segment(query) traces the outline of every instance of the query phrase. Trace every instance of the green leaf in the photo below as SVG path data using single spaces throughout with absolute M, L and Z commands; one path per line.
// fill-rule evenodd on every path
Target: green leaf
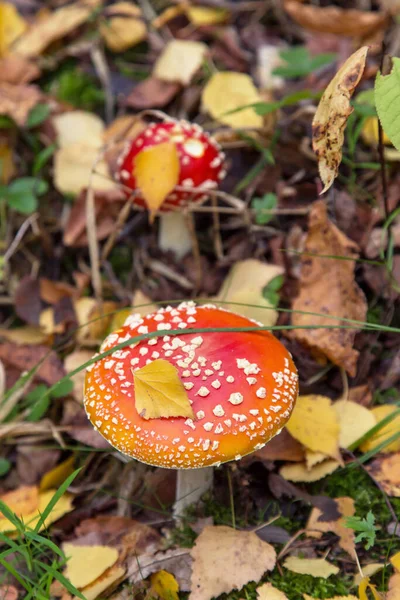
M 44 416 L 48 409 L 50 404 L 50 395 L 43 395 L 40 399 L 35 402 L 26 418 L 27 421 L 33 422 L 37 422 Z
M 383 75 L 378 71 L 375 82 L 375 103 L 379 119 L 385 132 L 396 149 L 400 151 L 400 105 L 399 101 L 400 91 L 400 58 L 393 57 L 392 60 L 393 67 L 389 75 Z
M 280 51 L 280 57 L 287 63 L 274 69 L 273 74 L 287 78 L 304 77 L 308 75 L 317 69 L 336 60 L 336 54 L 330 53 L 325 53 L 314 56 L 312 56 L 307 48 L 303 46 L 297 46 Z
M 26 193 L 28 194 L 20 195 L 12 194 L 7 196 L 7 202 L 10 208 L 14 209 L 14 210 L 23 214 L 30 214 L 34 212 L 37 208 L 38 204 L 37 197 L 31 193 Z
M 10 469 L 11 468 L 11 464 L 10 461 L 4 458 L 0 458 L 0 477 L 4 476 Z
M 82 468 L 78 468 L 65 480 L 57 490 L 43 511 L 39 519 L 34 528 L 34 530 L 37 534 L 39 532 L 43 524 L 61 497 L 66 491 L 69 486 L 78 474 Z
M 355 537 L 355 543 L 365 540 L 366 542 L 365 549 L 368 550 L 374 545 L 376 537 L 376 532 L 378 528 L 375 524 L 375 516 L 370 510 L 367 514 L 366 518 L 362 519 L 356 516 L 347 517 L 345 521 L 345 526 L 360 534 Z
M 284 282 L 284 275 L 278 275 L 271 280 L 263 289 L 262 292 L 263 297 L 270 303 L 272 307 L 276 307 L 279 303 L 280 297 L 278 292 L 279 292 Z
M 48 189 L 48 185 L 46 181 L 35 177 L 22 177 L 12 182 L 8 187 L 8 194 L 21 194 L 30 193 L 35 195 L 40 196 L 46 193 Z
M 26 127 L 29 128 L 35 127 L 41 124 L 49 117 L 50 113 L 50 109 L 49 105 L 45 104 L 38 104 L 32 108 L 28 115 L 26 123 Z
M 73 382 L 70 380 L 64 380 L 66 381 L 61 381 L 57 386 L 57 387 L 52 389 L 51 394 L 52 398 L 61 398 L 66 396 L 72 392 L 73 386 Z
M 33 175 L 36 175 L 43 168 L 54 153 L 56 149 L 56 144 L 52 144 L 41 151 L 36 156 L 33 164 L 32 171 Z
M 274 218 L 274 214 L 269 214 L 262 211 L 272 210 L 276 208 L 278 200 L 276 194 L 272 193 L 267 193 L 261 198 L 257 198 L 257 197 L 253 199 L 251 205 L 255 213 L 255 220 L 258 225 L 262 225 L 266 224 Z
M 6 129 L 11 128 L 15 126 L 15 122 L 9 117 L 4 115 L 0 115 L 0 129 Z

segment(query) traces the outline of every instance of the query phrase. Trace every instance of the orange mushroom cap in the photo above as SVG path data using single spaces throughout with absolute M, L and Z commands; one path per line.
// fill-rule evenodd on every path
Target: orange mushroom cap
M 165 335 L 148 339 L 116 351 L 89 367 L 85 383 L 84 405 L 88 416 L 95 428 L 120 452 L 154 466 L 183 469 L 211 466 L 242 457 L 262 447 L 281 430 L 289 418 L 298 394 L 298 376 L 289 351 L 268 331 L 234 332 L 212 331 L 216 328 L 255 327 L 255 322 L 231 312 L 211 305 L 196 306 L 194 302 L 187 302 L 175 307 L 161 308 L 156 312 L 143 317 L 137 314 L 129 316 L 123 327 L 107 337 L 101 348 L 103 352 L 138 335 L 165 330 Z M 135 389 L 132 372 L 157 359 L 167 360 L 175 366 L 186 390 L 195 418 L 176 417 L 144 419 L 135 408 Z M 168 335 L 168 331 L 182 329 L 182 335 Z M 203 333 L 190 333 L 190 329 L 211 329 Z

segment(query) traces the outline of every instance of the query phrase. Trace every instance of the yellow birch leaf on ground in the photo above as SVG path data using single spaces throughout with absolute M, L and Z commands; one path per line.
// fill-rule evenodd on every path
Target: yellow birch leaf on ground
M 179 156 L 175 144 L 171 142 L 165 142 L 144 150 L 137 155 L 135 159 L 134 172 L 135 179 L 150 212 L 154 214 L 162 204 L 167 196 L 174 188 L 178 182 L 180 170 Z
M 112 51 L 117 52 L 123 52 L 145 40 L 147 36 L 147 29 L 142 17 L 142 12 L 139 7 L 129 2 L 119 2 L 107 8 L 106 14 L 107 18 L 106 22 L 101 22 L 99 29 L 107 47 Z
M 350 595 L 346 596 L 335 596 L 329 599 L 330 600 L 359 600 L 358 597 L 357 597 L 353 595 Z M 320 600 L 318 599 L 317 599 L 304 593 L 303 595 L 303 599 L 306 600 Z
M 157 359 L 139 369 L 133 371 L 135 391 L 135 405 L 138 412 L 144 419 L 176 417 L 186 417 L 194 419 L 194 414 L 188 399 L 187 393 L 179 377 L 176 367 L 167 361 L 162 359 Z
M 225 114 L 240 107 L 255 103 L 262 102 L 262 99 L 252 80 L 247 74 L 235 72 L 218 72 L 211 77 L 204 89 L 202 95 L 202 108 L 209 113 L 212 117 L 220 122 L 233 128 L 262 128 L 263 124 L 263 118 L 255 112 L 254 108 L 247 108 L 231 114 Z
M 304 255 L 301 259 L 300 293 L 293 302 L 292 323 L 297 327 L 291 334 L 300 342 L 310 347 L 314 352 L 327 357 L 335 364 L 344 368 L 350 375 L 355 376 L 357 359 L 359 354 L 353 347 L 356 329 L 344 329 L 339 327 L 348 323 L 340 321 L 342 318 L 366 321 L 367 304 L 364 294 L 355 281 L 355 260 L 358 256 L 358 246 L 348 238 L 328 219 L 326 203 L 318 200 L 312 206 L 309 217 L 309 228 L 304 248 Z M 327 255 L 340 258 L 324 258 L 319 255 Z
M 276 561 L 276 554 L 274 548 L 269 544 L 263 541 L 253 532 L 235 530 L 226 526 L 206 526 L 197 539 L 191 553 L 193 559 L 190 600 L 209 600 L 224 593 L 228 593 L 234 589 L 240 589 L 250 581 L 259 581 L 265 571 L 274 569 Z
M 328 459 L 323 462 L 316 465 L 310 470 L 305 463 L 287 464 L 280 469 L 280 474 L 285 480 L 296 482 L 312 482 L 317 481 L 336 470 L 340 465 L 338 461 L 332 459 Z
M 289 556 L 282 565 L 287 569 L 296 573 L 310 575 L 314 577 L 318 577 L 327 578 L 331 575 L 339 573 L 339 568 L 324 559 L 318 559 L 320 558 L 313 559 L 301 558 L 293 556 Z
M 161 570 L 151 575 L 150 580 L 151 585 L 150 592 L 154 593 L 163 600 L 179 600 L 179 585 L 177 581 L 173 575 L 165 570 Z
M 334 521 L 320 521 L 319 518 L 323 513 L 317 508 L 313 508 L 306 526 L 307 536 L 320 538 L 322 533 L 329 532 L 334 532 L 339 538 L 339 546 L 349 554 L 353 559 L 355 555 L 354 531 L 345 526 L 345 518 L 353 516 L 355 511 L 353 498 L 347 497 L 341 497 L 334 499 L 342 516 Z
M 39 488 L 41 492 L 45 491 L 52 488 L 58 488 L 74 470 L 75 456 L 73 455 L 67 459 L 43 475 L 39 485 Z
M 381 486 L 388 496 L 396 497 L 400 497 L 400 452 L 399 452 L 379 457 L 367 466 L 367 470 L 376 481 L 380 483 Z
M 0 338 L 5 338 L 8 340 L 17 344 L 25 345 L 39 345 L 45 343 L 47 339 L 47 337 L 44 333 L 39 327 L 31 326 L 24 326 L 13 329 L 8 329 L 8 330 L 0 328 Z
M 63 550 L 67 559 L 67 563 L 65 575 L 70 582 L 77 588 L 83 588 L 93 582 L 105 572 L 109 568 L 114 565 L 117 560 L 119 555 L 117 550 L 111 547 L 98 545 L 90 546 L 85 546 L 75 545 L 71 543 L 63 543 Z
M 329 189 L 337 175 L 342 156 L 342 148 L 344 140 L 344 132 L 348 117 L 353 111 L 350 102 L 351 97 L 363 74 L 368 50 L 368 46 L 363 46 L 349 57 L 339 70 L 326 89 L 320 101 L 312 123 L 313 132 L 312 137 L 313 148 L 317 156 L 320 175 L 324 185 L 323 193 Z
M 266 326 L 270 326 L 276 323 L 278 315 L 277 311 L 273 309 L 271 303 L 263 297 L 263 288 L 276 277 L 283 275 L 284 271 L 280 266 L 272 265 L 263 262 L 256 259 L 247 259 L 236 262 L 229 272 L 218 294 L 214 299 L 218 305 L 218 300 L 224 302 L 221 307 L 231 310 L 242 315 L 260 322 Z M 226 302 L 239 303 L 243 303 L 245 306 L 226 304 Z
M 372 146 L 378 146 L 379 140 L 379 134 L 378 117 L 373 116 L 365 119 L 364 124 L 362 128 L 361 134 L 364 141 L 368 144 Z M 383 131 L 383 143 L 386 145 L 391 145 L 391 142 L 387 135 Z
M 400 575 L 399 573 L 395 573 L 389 580 L 388 587 L 388 591 L 385 600 L 400 600 Z
M 299 396 L 291 417 L 286 426 L 290 434 L 307 448 L 315 452 L 321 452 L 332 457 L 336 457 L 338 453 L 339 426 L 336 413 L 329 398 L 321 395 L 309 395 L 307 396 Z
M 52 118 L 52 123 L 55 129 L 57 138 L 57 144 L 61 149 L 71 144 L 81 143 L 92 146 L 99 149 L 103 144 L 103 136 L 105 129 L 104 123 L 99 117 L 92 113 L 81 110 L 76 110 L 57 115 Z
M 382 596 L 377 590 L 375 586 L 369 582 L 369 577 L 365 576 L 361 581 L 358 588 L 359 600 L 369 600 L 370 597 L 366 590 L 370 591 L 374 599 L 375 600 L 382 600 Z
M 400 431 L 400 414 L 389 423 L 377 432 L 359 447 L 364 453 L 375 448 L 380 444 L 387 440 L 395 434 Z M 396 411 L 398 407 L 388 404 L 383 405 L 372 408 L 371 411 L 376 419 L 376 423 L 378 423 L 386 417 Z M 400 435 L 399 438 L 383 448 L 380 452 L 387 453 L 396 452 L 400 450 Z
M 265 583 L 256 589 L 257 593 L 258 600 L 287 600 L 287 596 L 281 591 L 276 588 L 270 583 Z
M 33 496 L 38 488 L 30 488 L 32 496 L 26 503 L 22 504 L 22 500 L 16 497 L 16 492 L 22 493 L 23 488 L 14 492 L 8 494 L 14 494 L 10 501 L 7 497 L 8 493 L 0 497 L 18 516 L 22 517 L 25 524 L 31 528 L 34 528 L 40 519 L 43 512 L 55 493 L 55 489 L 49 490 L 39 494 L 36 500 L 36 506 L 33 506 Z M 72 504 L 72 497 L 68 494 L 63 494 L 55 505 L 45 521 L 40 527 L 40 531 L 47 527 L 54 522 L 73 509 Z M 6 518 L 0 518 L 0 531 L 5 532 L 14 532 L 14 526 Z
M 105 160 L 99 158 L 100 153 L 99 149 L 90 144 L 80 142 L 71 144 L 57 150 L 54 156 L 54 185 L 60 192 L 77 195 L 91 183 L 91 189 L 99 191 L 105 191 L 118 189 L 117 185 L 112 179 L 109 168 Z M 91 175 L 94 169 L 95 175 Z
M 315 452 L 310 450 L 306 450 L 305 453 L 305 459 L 307 467 L 308 470 L 312 470 L 316 465 L 322 463 L 327 457 L 328 459 L 327 455 L 321 452 Z
M 35 510 L 36 510 L 39 504 L 39 494 L 37 486 L 23 486 L 15 490 L 6 493 L 0 496 L 0 500 L 6 504 L 10 510 L 20 517 L 30 513 Z M 0 520 L 0 530 L 2 530 L 3 521 L 6 521 L 3 516 Z
M 24 32 L 27 26 L 25 20 L 20 15 L 12 2 L 0 2 L 0 57 L 6 55 L 14 41 Z
M 372 412 L 358 403 L 347 400 L 341 400 L 334 403 L 333 406 L 336 412 L 339 422 L 340 431 L 339 436 L 339 446 L 342 448 L 347 448 L 366 433 L 370 429 L 376 424 L 376 419 Z
M 361 565 L 361 567 L 364 577 L 370 577 L 380 571 L 385 567 L 385 563 L 372 563 L 365 565 Z M 363 578 L 360 573 L 357 573 L 354 578 L 354 584 L 355 586 L 359 586 Z
M 390 558 L 390 562 L 391 562 L 395 570 L 399 573 L 400 573 L 400 552 L 398 552 Z
M 115 565 L 107 570 L 93 582 L 81 590 L 86 600 L 95 600 L 99 597 L 103 598 L 103 593 L 110 588 L 113 588 L 122 581 L 126 571 L 123 567 Z M 79 600 L 76 596 L 72 600 Z
M 39 55 L 52 42 L 63 37 L 73 31 L 88 20 L 90 16 L 99 4 L 101 4 L 101 0 L 83 0 L 59 9 L 55 11 L 48 16 L 37 20 L 13 45 L 13 51 L 23 56 L 32 57 Z
M 202 6 L 191 6 L 189 5 L 185 7 L 185 12 L 192 25 L 199 27 L 204 26 L 214 25 L 218 24 L 223 23 L 228 19 L 229 15 L 228 11 L 218 8 Z
M 167 43 L 162 53 L 156 62 L 153 71 L 153 75 L 161 80 L 169 82 L 178 82 L 185 86 L 189 85 L 193 77 L 200 68 L 208 51 L 206 44 L 200 42 L 187 40 L 172 40 Z

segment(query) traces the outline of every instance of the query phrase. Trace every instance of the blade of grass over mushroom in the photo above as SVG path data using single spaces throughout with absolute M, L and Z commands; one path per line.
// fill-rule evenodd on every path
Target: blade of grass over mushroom
M 363 74 L 369 46 L 363 46 L 348 58 L 333 78 L 323 94 L 313 120 L 313 138 L 312 143 L 314 151 L 318 158 L 319 171 L 324 187 L 321 193 L 325 193 L 331 186 L 337 174 L 342 157 L 342 148 L 344 140 L 344 130 L 349 116 L 354 110 L 350 103 L 350 99 Z

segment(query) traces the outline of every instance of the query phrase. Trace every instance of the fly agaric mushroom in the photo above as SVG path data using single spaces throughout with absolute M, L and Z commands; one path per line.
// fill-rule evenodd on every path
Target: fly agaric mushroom
M 214 330 L 218 328 L 253 328 L 257 326 L 254 321 L 213 305 L 196 306 L 194 302 L 186 302 L 174 308 L 167 307 L 145 316 L 134 314 L 128 317 L 123 327 L 107 337 L 101 348 L 102 353 L 135 336 L 160 332 L 160 336 L 147 338 L 140 342 L 117 350 L 89 367 L 86 377 L 84 403 L 87 414 L 94 427 L 121 453 L 153 466 L 178 469 L 176 516 L 191 502 L 196 501 L 211 484 L 213 466 L 242 457 L 262 447 L 281 430 L 289 418 L 298 394 L 298 377 L 290 353 L 271 333 L 262 330 L 231 332 Z M 150 368 L 153 372 L 145 392 L 154 403 L 164 416 L 146 415 L 143 405 L 141 382 Z M 168 416 L 173 403 L 183 393 L 188 402 L 185 412 L 171 412 L 182 416 Z M 164 363 L 177 374 L 175 389 L 162 382 Z M 207 330 L 200 334 L 190 330 L 199 328 Z M 181 330 L 182 334 L 168 334 L 172 330 Z M 163 414 L 163 403 L 169 407 Z M 156 396 L 160 390 L 164 397 Z
M 191 192 L 191 188 L 200 187 L 211 190 L 217 188 L 220 181 L 225 177 L 224 162 L 225 157 L 216 141 L 198 125 L 183 121 L 170 121 L 158 124 L 152 123 L 134 139 L 128 141 L 117 162 L 118 166 L 116 177 L 125 187 L 136 192 L 134 199 L 136 205 L 146 208 L 146 190 L 142 188 L 146 182 L 141 175 L 145 169 L 148 173 L 147 182 L 152 178 L 155 183 L 157 179 L 166 180 L 166 172 L 160 172 L 159 162 L 156 156 L 153 165 L 150 160 L 145 168 L 146 158 L 150 157 L 149 151 L 158 146 L 164 158 L 172 148 L 173 154 L 163 167 L 169 171 L 168 176 L 174 171 L 171 189 L 166 188 L 166 195 L 160 198 L 161 204 L 158 208 L 160 215 L 159 247 L 163 250 L 172 250 L 179 259 L 191 249 L 191 237 L 181 209 L 189 202 L 200 202 L 207 199 L 207 192 Z

